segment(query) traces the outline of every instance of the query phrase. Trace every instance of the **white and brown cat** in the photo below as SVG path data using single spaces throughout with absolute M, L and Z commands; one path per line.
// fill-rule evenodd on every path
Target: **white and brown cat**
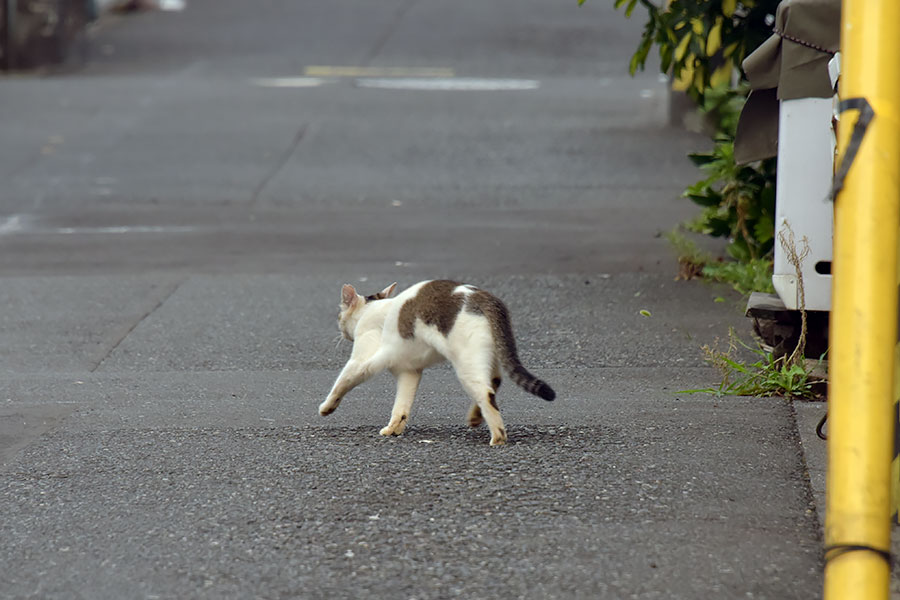
M 407 425 L 411 407 L 424 369 L 445 360 L 450 360 L 463 387 L 473 402 L 468 415 L 468 424 L 474 428 L 486 421 L 491 433 L 491 446 L 506 443 L 507 435 L 496 401 L 496 393 L 501 381 L 501 365 L 515 383 L 527 391 L 548 401 L 554 400 L 555 393 L 548 384 L 529 373 L 522 365 L 518 357 L 507 308 L 498 298 L 473 286 L 445 280 L 419 282 L 391 299 L 396 282 L 375 295 L 363 297 L 350 285 L 343 285 L 338 323 L 344 338 L 353 341 L 352 353 L 327 398 L 319 407 L 319 413 L 324 416 L 332 413 L 349 391 L 383 370 L 388 369 L 397 379 L 397 391 L 389 423 L 379 432 L 383 435 L 400 435 Z

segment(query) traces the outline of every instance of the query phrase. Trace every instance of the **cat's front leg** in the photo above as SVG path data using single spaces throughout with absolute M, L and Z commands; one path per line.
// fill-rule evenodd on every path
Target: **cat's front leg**
M 351 388 L 349 383 L 360 369 L 359 362 L 352 359 L 345 364 L 345 365 L 331 389 L 325 401 L 319 405 L 318 410 L 320 415 L 325 416 L 329 415 L 336 410 L 343 397 Z
M 351 358 L 346 364 L 338 377 L 325 401 L 319 405 L 319 415 L 326 416 L 334 412 L 345 395 L 354 388 L 367 380 L 384 368 L 383 362 L 380 355 L 377 354 L 370 359 L 361 361 Z
M 394 373 L 397 380 L 397 387 L 395 400 L 388 425 L 379 431 L 382 436 L 401 435 L 408 423 L 410 411 L 422 374 L 421 370 L 415 371 L 400 371 Z

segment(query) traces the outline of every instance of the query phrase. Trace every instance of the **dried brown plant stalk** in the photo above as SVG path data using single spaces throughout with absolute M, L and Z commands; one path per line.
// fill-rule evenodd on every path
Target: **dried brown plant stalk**
M 786 365 L 801 364 L 805 361 L 805 349 L 807 333 L 807 315 L 805 307 L 805 299 L 804 282 L 802 272 L 802 262 L 810 253 L 808 237 L 804 236 L 800 240 L 801 248 L 798 252 L 795 235 L 789 224 L 785 223 L 783 228 L 778 235 L 779 241 L 786 255 L 788 262 L 794 267 L 797 279 L 799 305 L 798 306 L 801 316 L 801 329 L 795 349 L 786 360 Z

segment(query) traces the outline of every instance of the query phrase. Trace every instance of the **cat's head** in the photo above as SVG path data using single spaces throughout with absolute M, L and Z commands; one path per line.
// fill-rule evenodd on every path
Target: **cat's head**
M 396 281 L 375 295 L 365 296 L 360 295 L 352 285 L 346 284 L 342 287 L 340 311 L 338 319 L 338 323 L 339 329 L 344 338 L 353 341 L 356 324 L 369 303 L 374 301 L 386 299 L 392 294 L 397 284 Z

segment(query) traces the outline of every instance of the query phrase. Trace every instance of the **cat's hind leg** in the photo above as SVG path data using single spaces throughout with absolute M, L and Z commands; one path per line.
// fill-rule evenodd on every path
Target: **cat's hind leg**
M 504 444 L 507 440 L 507 434 L 496 400 L 496 392 L 491 383 L 491 379 L 488 375 L 489 371 L 475 364 L 471 365 L 459 364 L 460 360 L 454 362 L 459 380 L 472 400 L 474 405 L 469 414 L 469 422 L 471 426 L 476 409 L 487 424 L 491 434 L 490 445 L 495 446 Z
M 479 410 L 491 433 L 490 446 L 504 445 L 507 440 L 507 434 L 496 400 L 496 395 L 489 385 L 470 383 L 463 385 L 476 403 Z
M 477 402 L 473 402 L 468 413 L 467 422 L 470 427 L 475 428 L 479 427 L 484 422 L 484 418 Z M 499 366 L 495 363 L 493 371 L 494 371 L 491 381 L 491 388 L 495 395 L 502 381 Z
M 412 404 L 414 400 L 422 374 L 421 370 L 415 371 L 399 371 L 395 373 L 397 387 L 395 400 L 388 425 L 379 431 L 382 436 L 401 435 L 407 425 Z

